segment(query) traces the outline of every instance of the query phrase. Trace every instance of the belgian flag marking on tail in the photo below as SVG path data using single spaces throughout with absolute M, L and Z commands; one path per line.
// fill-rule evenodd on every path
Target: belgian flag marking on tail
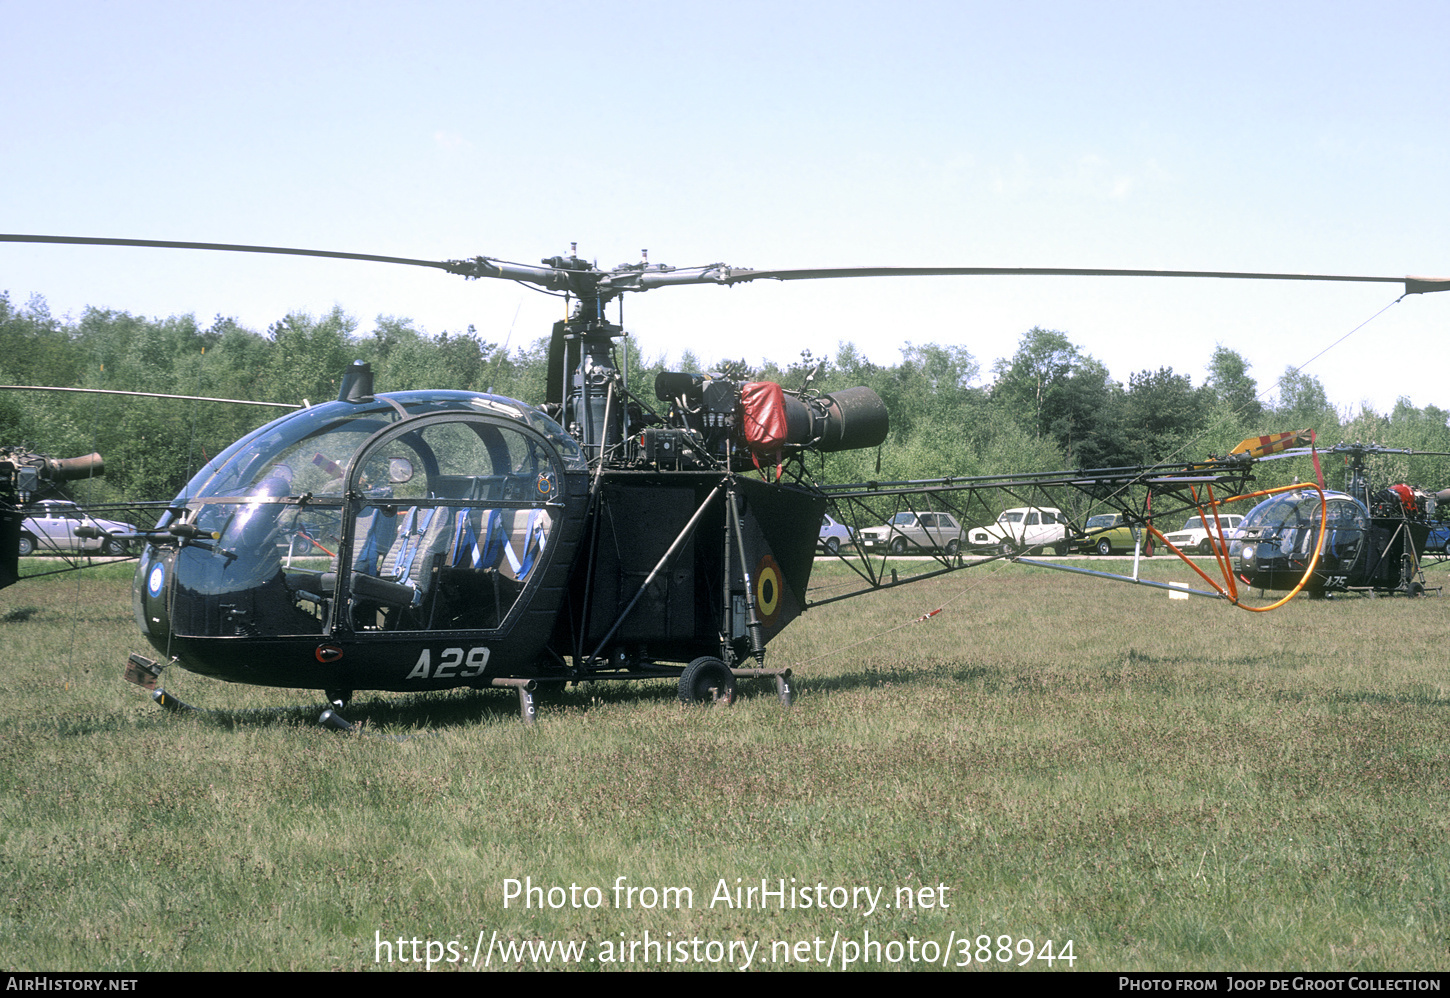
M 773 624 L 781 608 L 782 590 L 782 577 L 779 567 L 773 557 L 767 554 L 761 557 L 756 567 L 755 593 L 757 609 L 764 623 L 768 626 Z

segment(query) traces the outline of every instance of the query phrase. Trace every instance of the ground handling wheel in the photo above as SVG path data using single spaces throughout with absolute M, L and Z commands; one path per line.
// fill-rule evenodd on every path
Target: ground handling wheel
M 721 659 L 707 656 L 695 659 L 687 665 L 679 679 L 679 698 L 682 703 L 709 703 L 714 702 L 733 703 L 736 692 L 736 681 L 730 669 Z

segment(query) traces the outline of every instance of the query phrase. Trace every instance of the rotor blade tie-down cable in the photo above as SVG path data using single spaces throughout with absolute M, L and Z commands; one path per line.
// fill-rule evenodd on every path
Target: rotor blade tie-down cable
M 1324 355 L 1383 314 L 1404 299 L 1404 294 L 1387 304 L 1334 341 L 1300 364 L 1292 368 L 1291 372 L 1296 374 Z M 1165 459 L 1170 462 L 1180 458 L 1183 454 L 1216 429 L 1216 425 L 1205 429 L 1186 442 Z M 1273 391 L 1275 386 L 1271 385 L 1260 391 L 1255 397 L 1255 401 L 1259 401 Z M 1238 416 L 1242 410 L 1232 413 Z M 1315 456 L 1317 471 L 1317 452 Z
M 1402 294 L 1351 329 L 1336 340 L 1296 367 L 1292 368 L 1293 373 L 1297 373 L 1376 319 L 1404 298 Z M 1216 429 L 1219 423 L 1204 429 L 1180 446 L 1164 459 L 1164 463 L 1171 463 L 1181 458 L 1187 452 Z M 1254 396 L 1257 402 L 1274 389 L 1270 385 Z M 1126 485 L 1107 496 L 1106 501 L 1110 501 L 1128 489 Z M 1319 472 L 1317 451 L 1313 454 L 1317 476 Z M 1318 482 L 1323 486 L 1323 480 L 1321 475 Z

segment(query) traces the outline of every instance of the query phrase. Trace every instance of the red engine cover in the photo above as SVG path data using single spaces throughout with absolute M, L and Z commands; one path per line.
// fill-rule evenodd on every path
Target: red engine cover
M 746 443 L 752 452 L 762 459 L 777 460 L 788 437 L 787 420 L 784 393 L 779 384 L 772 382 L 745 383 L 741 391 L 741 400 L 743 415 L 743 431 Z

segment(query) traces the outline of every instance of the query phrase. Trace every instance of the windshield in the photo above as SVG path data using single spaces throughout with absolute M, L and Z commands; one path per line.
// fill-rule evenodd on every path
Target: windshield
M 1104 529 L 1113 527 L 1116 519 L 1116 514 L 1101 514 L 1091 517 L 1087 522 L 1088 529 Z
M 1022 521 L 1024 514 L 1019 511 L 1003 513 L 999 518 L 999 523 L 1007 524 L 1010 523 L 1018 523 Z
M 178 496 L 178 505 L 189 499 L 225 496 L 341 496 L 342 477 L 355 451 L 372 434 L 402 417 L 387 401 L 380 399 L 372 403 L 331 402 L 275 420 L 237 441 L 202 468 Z M 569 470 L 584 470 L 587 466 L 579 446 L 555 421 L 529 406 L 502 397 L 450 391 L 399 392 L 388 397 L 401 404 L 410 416 L 434 411 L 481 411 L 505 416 L 534 427 L 555 445 Z M 386 474 L 369 475 L 371 485 L 375 478 L 387 482 Z
M 1250 512 L 1244 524 L 1247 531 L 1256 528 L 1281 528 L 1306 527 L 1318 522 L 1321 509 L 1318 493 L 1300 493 L 1269 500 Z
M 1311 552 L 1317 541 L 1321 507 L 1318 492 L 1299 492 L 1269 499 L 1251 511 L 1243 520 L 1241 538 L 1234 541 L 1230 552 L 1236 557 L 1250 548 L 1261 565 L 1275 557 L 1304 557 Z M 1355 562 L 1369 528 L 1369 519 L 1363 505 L 1348 495 L 1329 493 L 1325 498 L 1329 531 L 1325 538 L 1320 569 L 1324 571 L 1343 570 Z

